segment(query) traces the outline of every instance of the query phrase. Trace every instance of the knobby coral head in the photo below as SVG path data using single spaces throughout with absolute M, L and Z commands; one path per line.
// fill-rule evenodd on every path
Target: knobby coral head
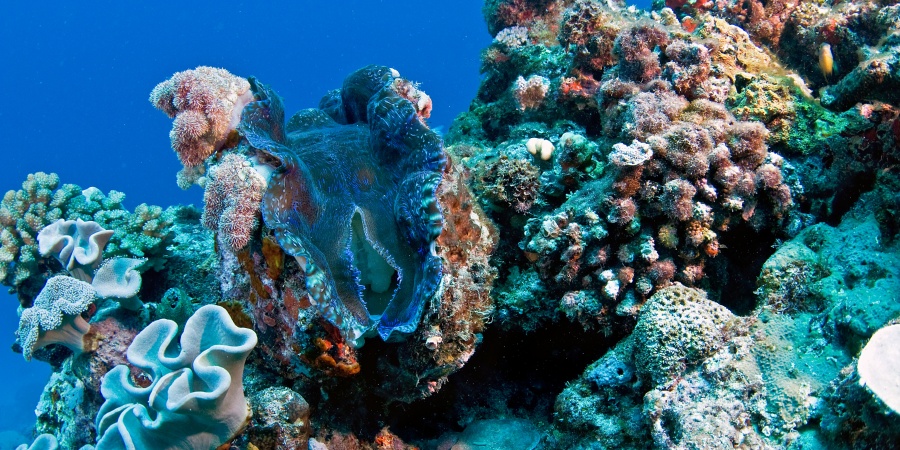
M 312 303 L 351 343 L 360 344 L 365 336 L 376 332 L 383 338 L 414 332 L 426 302 L 438 292 L 443 264 L 432 248 L 444 222 L 434 195 L 447 162 L 439 136 L 422 123 L 431 106 L 426 96 L 410 91 L 415 88 L 390 68 L 370 65 L 348 76 L 340 90 L 331 92 L 321 101 L 322 108 L 300 111 L 285 124 L 281 100 L 272 90 L 251 78 L 251 88 L 256 101 L 246 106 L 238 130 L 274 169 L 263 198 L 262 213 L 265 225 L 273 230 L 279 245 L 297 259 L 306 274 L 306 286 Z

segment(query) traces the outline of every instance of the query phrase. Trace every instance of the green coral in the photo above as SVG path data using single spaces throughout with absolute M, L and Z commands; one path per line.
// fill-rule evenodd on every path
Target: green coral
M 52 271 L 48 260 L 43 259 L 38 252 L 37 235 L 42 228 L 58 219 L 94 221 L 106 229 L 113 229 L 115 233 L 108 244 L 104 253 L 106 257 L 148 258 L 148 268 L 159 270 L 165 262 L 167 246 L 171 239 L 174 210 L 140 204 L 133 213 L 123 207 L 124 194 L 113 190 L 105 195 L 97 188 L 83 189 L 73 184 L 61 184 L 58 175 L 39 172 L 28 176 L 20 190 L 7 192 L 0 203 L 0 283 L 11 287 L 18 295 L 23 306 L 28 306 Z
M 40 276 L 40 268 L 41 258 L 38 251 L 37 234 L 44 226 L 63 217 L 63 211 L 55 205 L 55 191 L 59 185 L 58 175 L 39 172 L 28 176 L 19 191 L 8 191 L 0 204 L 0 282 L 17 290 L 24 287 L 32 297 L 37 294 L 45 279 Z M 39 283 L 32 283 L 33 277 L 39 277 Z
M 811 97 L 804 94 L 803 89 L 793 77 L 763 74 L 755 75 L 741 73 L 736 76 L 735 85 L 737 89 L 727 98 L 726 105 L 735 116 L 743 120 L 757 120 L 765 124 L 770 133 L 767 141 L 770 145 L 788 148 L 788 154 L 801 155 L 811 155 L 821 150 L 823 140 L 829 137 L 840 133 L 849 126 L 847 118 L 825 109 Z

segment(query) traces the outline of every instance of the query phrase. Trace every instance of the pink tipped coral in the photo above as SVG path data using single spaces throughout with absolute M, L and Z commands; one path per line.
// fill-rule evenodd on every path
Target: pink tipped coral
M 157 85 L 150 94 L 150 102 L 174 120 L 170 136 L 172 146 L 184 166 L 189 167 L 197 166 L 226 143 L 230 133 L 239 123 L 241 110 L 253 99 L 248 80 L 235 76 L 223 69 L 201 66 L 196 69 L 176 73 L 169 79 Z
M 229 243 L 233 251 L 238 251 L 246 246 L 258 224 L 258 216 L 263 193 L 266 187 L 266 180 L 252 167 L 251 163 L 238 154 L 230 153 L 223 158 L 221 163 L 212 167 L 206 186 L 204 198 L 205 208 L 202 220 L 205 227 L 218 232 L 221 240 Z

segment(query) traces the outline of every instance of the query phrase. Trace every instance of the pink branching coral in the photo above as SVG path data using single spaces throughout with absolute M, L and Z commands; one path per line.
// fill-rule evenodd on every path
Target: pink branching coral
M 520 75 L 514 84 L 514 96 L 517 102 L 519 109 L 523 111 L 531 109 L 537 109 L 542 105 L 548 92 L 550 87 L 550 83 L 548 79 L 539 75 L 532 75 L 526 79 Z
M 172 146 L 184 166 L 190 167 L 198 166 L 207 158 L 226 144 L 230 133 L 239 123 L 241 110 L 253 99 L 248 80 L 233 75 L 223 69 L 201 66 L 196 69 L 176 73 L 173 77 L 157 85 L 150 94 L 150 102 L 174 120 L 170 136 Z
M 228 153 L 219 164 L 211 167 L 204 196 L 205 208 L 202 219 L 204 226 L 219 233 L 221 240 L 229 243 L 233 251 L 237 252 L 246 246 L 257 226 L 261 200 L 266 187 L 266 181 L 253 167 L 251 163 L 238 154 Z
M 733 79 L 714 69 L 714 43 L 683 34 L 679 23 L 635 21 L 623 27 L 614 42 L 618 65 L 603 71 L 596 99 L 604 136 L 616 142 L 606 155 L 610 169 L 604 177 L 573 192 L 558 209 L 528 221 L 521 246 L 541 278 L 549 284 L 571 290 L 592 286 L 602 290 L 602 299 L 629 315 L 637 309 L 629 307 L 676 280 L 691 286 L 704 282 L 711 258 L 718 257 L 731 237 L 729 230 L 744 223 L 759 231 L 777 230 L 787 219 L 794 201 L 783 172 L 784 160 L 767 149 L 768 131 L 762 123 L 737 120 L 723 103 Z M 564 78 L 560 88 L 561 96 L 568 81 Z M 572 6 L 571 13 L 577 13 L 579 6 Z M 611 274 L 628 275 L 615 278 Z

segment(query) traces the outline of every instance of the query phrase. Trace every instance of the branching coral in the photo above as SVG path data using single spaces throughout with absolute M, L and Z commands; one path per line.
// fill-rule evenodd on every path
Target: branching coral
M 549 81 L 557 101 L 519 115 L 504 114 L 520 104 L 513 95 L 480 95 L 472 110 L 459 120 L 467 128 L 450 138 L 485 148 L 476 160 L 489 162 L 491 154 L 503 155 L 516 137 L 546 139 L 558 148 L 545 163 L 537 162 L 540 184 L 521 234 L 506 235 L 524 252 L 504 260 L 503 267 L 527 267 L 539 275 L 551 297 L 575 299 L 571 293 L 586 292 L 597 301 L 584 303 L 586 309 L 604 314 L 577 314 L 577 301 L 566 311 L 580 322 L 592 315 L 606 329 L 618 319 L 630 323 L 646 298 L 677 280 L 686 285 L 720 289 L 726 280 L 707 276 L 735 262 L 729 248 L 738 233 L 747 230 L 766 237 L 792 234 L 810 220 L 799 211 L 798 202 L 804 192 L 792 163 L 770 150 L 769 143 L 796 142 L 782 133 L 773 137 L 765 126 L 780 119 L 778 110 L 767 116 L 756 114 L 765 104 L 739 110 L 740 120 L 730 110 L 737 102 L 725 103 L 729 95 L 741 96 L 751 74 L 784 72 L 765 49 L 758 46 L 743 30 L 709 14 L 678 18 L 669 8 L 646 13 L 595 1 L 556 2 L 544 17 L 559 16 L 561 48 L 530 41 L 524 48 L 502 49 L 511 59 L 488 66 L 482 92 L 496 93 L 496 84 L 540 75 Z M 802 98 L 803 86 L 797 77 L 772 75 L 793 99 Z M 785 128 L 801 121 L 804 127 L 816 126 L 796 112 L 811 102 L 804 103 L 781 115 Z M 515 167 L 497 165 L 493 169 L 511 171 L 507 175 L 491 172 L 492 180 L 514 179 Z M 496 184 L 478 183 L 486 199 L 498 193 Z M 575 134 L 590 145 L 572 145 Z M 471 131 L 479 119 L 483 133 Z M 714 6 L 697 4 L 702 11 Z M 573 151 L 591 146 L 594 151 Z M 566 59 L 555 59 L 561 50 Z
M 40 254 L 37 237 L 40 231 L 58 220 L 71 221 L 93 221 L 103 228 L 116 231 L 106 242 L 105 255 L 110 257 L 148 258 L 147 266 L 159 270 L 165 264 L 167 253 L 166 248 L 172 237 L 173 209 L 165 210 L 157 206 L 138 205 L 132 213 L 122 207 L 125 195 L 120 192 L 112 191 L 105 195 L 95 188 L 81 189 L 78 185 L 60 183 L 56 174 L 37 173 L 29 175 L 19 191 L 8 191 L 0 204 L 0 281 L 16 291 L 23 306 L 28 307 L 54 269 Z
M 19 287 L 33 277 L 40 277 L 38 264 L 40 260 L 37 237 L 42 228 L 53 221 L 60 219 L 63 213 L 55 204 L 55 191 L 59 185 L 58 175 L 40 172 L 28 176 L 20 191 L 7 191 L 0 206 L 0 223 L 3 227 L 0 231 L 0 242 L 2 246 L 0 253 L 0 281 L 9 286 Z
M 631 81 L 646 82 L 658 76 L 661 72 L 659 56 L 654 49 L 659 48 L 664 49 L 670 40 L 669 33 L 660 26 L 652 22 L 638 22 L 622 30 L 616 38 L 614 51 L 618 57 L 618 66 L 620 78 Z

